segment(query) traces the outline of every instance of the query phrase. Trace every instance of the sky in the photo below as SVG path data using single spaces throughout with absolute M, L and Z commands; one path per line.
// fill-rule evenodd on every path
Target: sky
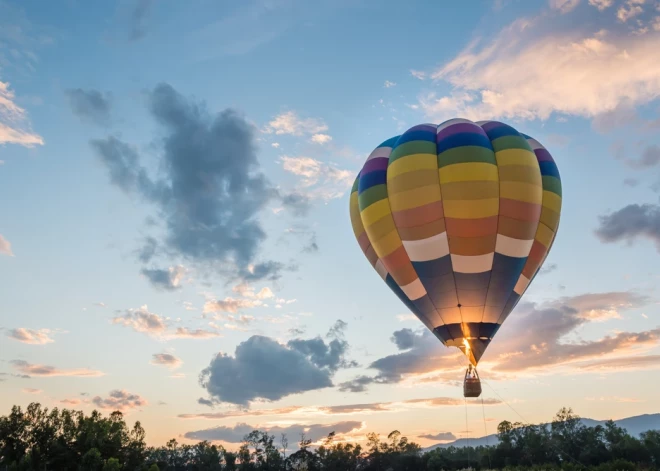
M 369 431 L 385 435 L 395 429 L 424 446 L 494 432 L 500 420 L 544 422 L 566 405 L 585 418 L 604 419 L 659 412 L 655 393 L 660 385 L 660 305 L 656 288 L 660 275 L 660 4 L 657 0 L 489 0 L 464 2 L 345 0 L 248 0 L 244 2 L 137 0 L 112 2 L 0 0 L 0 404 L 5 415 L 13 404 L 123 412 L 128 422 L 141 421 L 151 445 L 209 439 L 233 450 L 253 427 L 297 441 L 301 432 L 316 441 L 334 429 L 343 440 L 363 443 Z M 420 123 L 440 123 L 451 118 L 502 120 L 541 142 L 551 152 L 563 179 L 563 209 L 557 237 L 544 266 L 479 363 L 484 401 L 464 401 L 461 384 L 467 361 L 459 350 L 446 348 L 414 317 L 374 272 L 354 238 L 349 216 L 349 190 L 366 157 L 382 142 Z

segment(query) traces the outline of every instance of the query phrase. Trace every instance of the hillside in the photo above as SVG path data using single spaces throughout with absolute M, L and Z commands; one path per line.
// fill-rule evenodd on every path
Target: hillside
M 660 430 L 660 413 L 654 414 L 647 414 L 620 419 L 613 421 L 616 425 L 627 430 L 632 436 L 637 437 L 643 432 L 650 430 Z M 453 447 L 498 445 L 498 441 L 497 434 L 491 434 L 487 436 L 467 439 L 463 438 L 450 442 L 433 445 L 424 449 L 425 451 L 429 451 L 439 447 L 444 448 Z M 584 418 L 580 420 L 585 426 L 592 427 L 598 425 L 604 425 L 608 420 L 597 420 Z

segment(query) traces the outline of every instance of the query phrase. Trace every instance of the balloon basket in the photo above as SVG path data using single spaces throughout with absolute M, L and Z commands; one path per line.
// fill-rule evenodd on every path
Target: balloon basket
M 476 369 L 471 366 L 466 370 L 463 387 L 464 391 L 464 397 L 469 398 L 475 398 L 481 396 L 482 390 L 481 383 Z

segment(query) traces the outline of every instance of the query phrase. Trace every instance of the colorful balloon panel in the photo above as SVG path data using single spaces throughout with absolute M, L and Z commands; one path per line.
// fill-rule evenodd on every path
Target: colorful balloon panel
M 453 119 L 439 125 L 427 124 L 418 125 L 382 143 L 370 154 L 355 181 L 350 195 L 350 216 L 355 236 L 363 252 L 377 273 L 413 313 L 446 345 L 460 348 L 475 366 L 504 321 L 516 305 L 543 263 L 554 241 L 559 223 L 562 200 L 560 175 L 552 156 L 539 142 L 506 124 L 494 121 L 474 122 L 463 119 Z

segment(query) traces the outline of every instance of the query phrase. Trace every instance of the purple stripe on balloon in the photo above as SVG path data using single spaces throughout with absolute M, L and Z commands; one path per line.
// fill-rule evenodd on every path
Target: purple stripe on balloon
M 538 162 L 547 161 L 554 162 L 554 160 L 549 152 L 545 149 L 535 149 L 535 156 L 536 154 Z
M 420 124 L 422 125 L 417 125 L 412 127 L 405 132 L 422 131 L 435 132 L 437 131 L 437 127 L 436 125 L 426 124 Z
M 485 123 L 482 127 L 483 130 L 487 132 L 493 129 L 504 126 L 504 124 L 500 122 L 495 121 L 492 121 Z
M 361 172 L 361 176 L 371 172 L 381 170 L 386 170 L 388 166 L 389 159 L 385 157 L 377 157 L 379 158 L 374 158 L 366 162 Z
M 442 140 L 452 135 L 460 133 L 471 133 L 480 134 L 486 136 L 486 134 L 483 129 L 479 126 L 475 124 L 469 123 L 458 123 L 449 126 L 443 129 L 437 134 L 436 139 L 437 144 Z

